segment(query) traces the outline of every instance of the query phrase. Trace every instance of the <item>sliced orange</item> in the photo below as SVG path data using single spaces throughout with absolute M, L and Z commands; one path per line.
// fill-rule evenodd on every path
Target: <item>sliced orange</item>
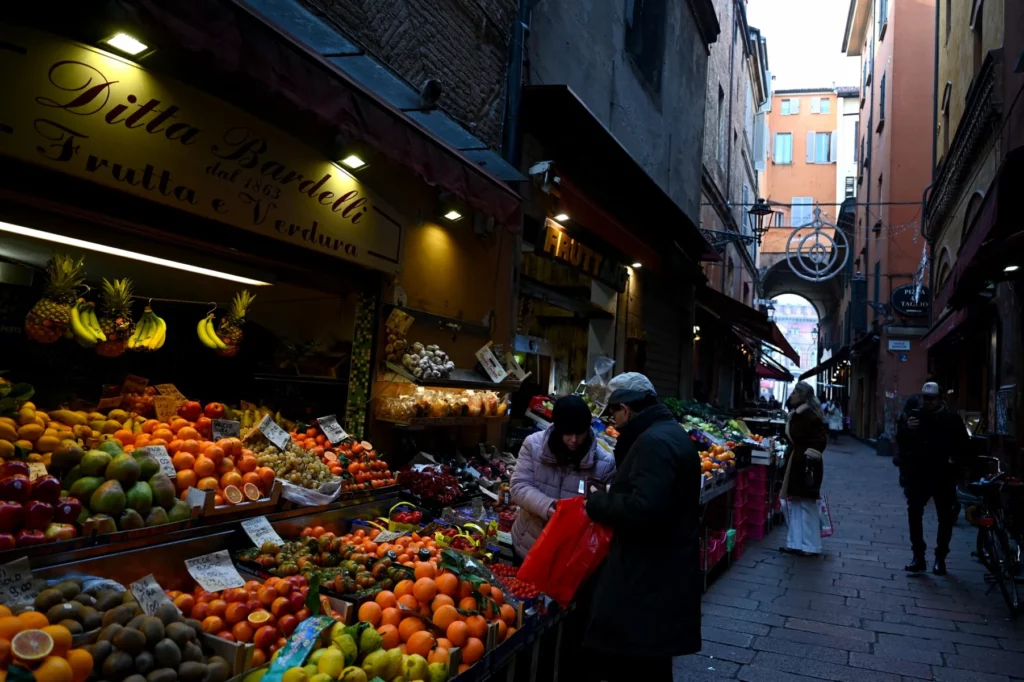
M 235 485 L 229 485 L 224 488 L 224 496 L 227 502 L 231 504 L 237 504 L 243 501 L 243 494 Z
M 268 611 L 260 609 L 262 610 L 256 610 L 249 614 L 247 617 L 248 622 L 254 625 L 259 625 L 267 622 L 271 619 L 271 615 Z
M 256 501 L 260 499 L 261 493 L 258 487 L 253 483 L 250 482 L 245 484 L 243 488 L 245 496 L 251 501 Z
M 12 653 L 16 659 L 29 662 L 43 660 L 53 651 L 54 643 L 50 635 L 42 630 L 32 629 L 22 631 L 15 636 L 11 642 Z

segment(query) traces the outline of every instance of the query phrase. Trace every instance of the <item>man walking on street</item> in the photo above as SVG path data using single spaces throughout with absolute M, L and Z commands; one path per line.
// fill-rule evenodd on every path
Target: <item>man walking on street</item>
M 640 680 L 672 682 L 672 657 L 697 652 L 701 649 L 701 608 L 702 590 L 699 557 L 700 492 L 701 461 L 696 448 L 668 408 L 657 402 L 655 389 L 647 377 L 638 373 L 625 373 L 610 380 L 609 407 L 619 433 L 615 450 L 617 473 L 606 493 L 603 486 L 589 485 L 586 512 L 594 521 L 613 527 L 614 534 L 606 560 L 595 578 L 596 586 L 583 644 L 600 663 L 594 678 L 611 682 Z M 660 533 L 658 541 L 651 543 L 651 532 Z M 666 566 L 672 575 L 666 581 Z
M 933 498 L 939 522 L 933 570 L 934 575 L 946 575 L 945 559 L 948 553 L 955 516 L 957 474 L 967 454 L 968 440 L 965 424 L 957 413 L 949 409 L 941 399 L 939 385 L 929 381 L 922 388 L 921 395 L 909 399 L 898 424 L 897 441 L 899 448 L 896 464 L 900 468 L 901 480 L 907 501 L 909 528 L 914 560 L 904 568 L 909 572 L 921 572 L 926 570 L 926 547 L 923 531 L 923 511 L 929 499 Z

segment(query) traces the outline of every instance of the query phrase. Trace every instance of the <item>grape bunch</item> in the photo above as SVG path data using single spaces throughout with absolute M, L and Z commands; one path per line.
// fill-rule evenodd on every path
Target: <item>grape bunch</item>
M 331 474 L 329 469 L 312 450 L 305 450 L 293 442 L 289 442 L 284 451 L 280 451 L 265 438 L 252 449 L 258 464 L 272 468 L 279 479 L 310 489 L 315 489 L 338 478 Z

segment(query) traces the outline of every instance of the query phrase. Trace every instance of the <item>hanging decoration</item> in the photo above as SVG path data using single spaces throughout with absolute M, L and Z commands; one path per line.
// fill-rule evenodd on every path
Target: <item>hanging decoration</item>
M 806 225 L 794 228 L 786 244 L 787 261 L 794 274 L 807 281 L 818 282 L 830 279 L 840 272 L 846 264 L 849 254 L 848 243 L 845 235 L 839 227 L 822 219 L 820 206 L 815 206 L 812 221 Z M 824 231 L 826 227 L 831 229 L 831 233 Z

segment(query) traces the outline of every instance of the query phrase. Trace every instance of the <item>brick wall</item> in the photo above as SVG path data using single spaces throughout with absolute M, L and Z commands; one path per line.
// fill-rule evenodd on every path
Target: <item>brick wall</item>
M 444 87 L 438 106 L 469 129 L 473 134 L 493 147 L 498 147 L 502 126 L 506 64 L 512 24 L 515 17 L 516 0 L 301 0 L 310 10 L 329 20 L 347 36 L 417 89 L 429 78 L 437 79 Z

